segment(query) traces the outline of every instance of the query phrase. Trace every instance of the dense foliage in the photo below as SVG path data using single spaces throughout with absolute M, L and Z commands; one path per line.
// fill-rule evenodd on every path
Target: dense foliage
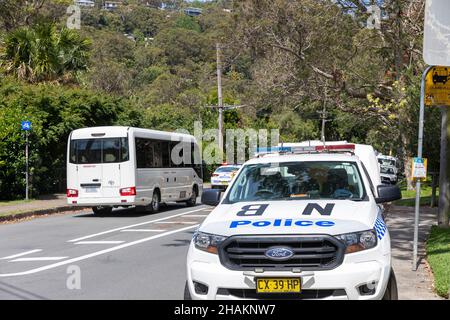
M 383 21 L 380 30 L 367 28 L 368 13 L 361 1 L 271 0 L 216 1 L 189 3 L 182 1 L 166 1 L 166 10 L 159 9 L 161 1 L 127 1 L 115 11 L 102 10 L 99 6 L 81 9 L 81 30 L 65 30 L 67 6 L 73 1 L 40 0 L 32 1 L 2 0 L 0 4 L 1 67 L 0 117 L 0 199 L 19 195 L 24 183 L 23 135 L 20 130 L 20 120 L 27 118 L 33 121 L 31 160 L 34 194 L 64 189 L 64 167 L 66 140 L 70 130 L 84 126 L 121 124 L 168 130 L 183 128 L 192 130 L 194 121 L 202 120 L 204 129 L 217 127 L 217 111 L 207 107 L 217 104 L 216 69 L 216 42 L 221 44 L 224 70 L 223 87 L 225 104 L 245 106 L 225 113 L 225 128 L 279 128 L 282 141 L 296 141 L 320 138 L 321 124 L 319 111 L 326 110 L 328 120 L 325 133 L 327 140 L 342 140 L 373 144 L 380 152 L 396 154 L 404 160 L 415 154 L 420 76 L 424 66 L 421 56 L 423 1 L 391 0 L 381 1 L 384 5 Z M 425 153 L 430 160 L 431 170 L 438 170 L 439 148 L 439 110 L 429 109 L 426 114 Z M 187 16 L 182 9 L 188 6 L 203 7 L 203 13 L 196 17 Z

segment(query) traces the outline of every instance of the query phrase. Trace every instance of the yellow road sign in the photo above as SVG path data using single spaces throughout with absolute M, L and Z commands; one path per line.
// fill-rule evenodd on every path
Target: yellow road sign
M 450 106 L 450 67 L 433 67 L 428 73 L 426 78 L 425 99 L 425 105 L 430 106 Z

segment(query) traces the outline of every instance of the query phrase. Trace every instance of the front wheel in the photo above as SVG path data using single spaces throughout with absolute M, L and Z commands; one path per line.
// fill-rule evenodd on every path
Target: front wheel
M 111 213 L 112 211 L 112 207 L 108 207 L 98 206 L 96 207 L 92 207 L 92 212 L 93 210 L 94 215 L 98 216 L 107 215 Z
M 382 300 L 398 300 L 398 291 L 397 287 L 396 278 L 393 269 L 391 269 L 389 281 L 385 292 L 383 297 Z
M 157 213 L 160 209 L 160 197 L 158 192 L 154 192 L 152 197 L 152 201 L 150 207 L 151 205 L 151 212 L 153 213 Z
M 186 201 L 187 206 L 190 207 L 195 206 L 196 204 L 198 193 L 196 188 L 194 188 L 192 192 L 192 194 L 189 200 Z

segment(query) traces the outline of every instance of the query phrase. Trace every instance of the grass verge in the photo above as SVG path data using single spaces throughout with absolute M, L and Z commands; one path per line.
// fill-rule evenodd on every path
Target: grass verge
M 444 229 L 433 226 L 431 230 L 429 238 L 426 244 L 427 259 L 430 265 L 434 275 L 434 280 L 436 293 L 442 297 L 449 298 L 450 282 L 450 228 Z
M 29 203 L 33 201 L 34 200 L 12 200 L 10 201 L 0 201 L 0 207 L 5 206 L 15 205 L 20 204 Z
M 415 206 L 415 202 L 416 190 L 407 190 L 405 181 L 401 181 L 399 184 L 402 194 L 402 199 L 398 200 L 393 203 L 394 205 L 403 206 Z M 430 206 L 431 202 L 431 196 L 432 192 L 431 181 L 429 178 L 428 180 L 421 184 L 420 201 L 420 206 Z M 437 206 L 439 196 L 439 188 L 437 188 L 436 193 L 436 200 L 435 202 Z

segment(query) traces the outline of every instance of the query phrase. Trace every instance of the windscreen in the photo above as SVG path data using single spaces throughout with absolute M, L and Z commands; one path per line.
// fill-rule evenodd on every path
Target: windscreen
M 239 169 L 239 167 L 225 166 L 227 167 L 220 167 L 215 170 L 215 173 L 228 173 L 236 171 L 240 170 Z
M 129 150 L 127 138 L 99 138 L 95 139 L 86 139 L 72 140 L 70 144 L 70 163 L 79 164 L 90 164 L 113 163 L 123 162 L 129 160 Z
M 263 164 L 246 165 L 241 172 L 232 186 L 225 201 L 231 203 L 249 201 L 274 200 L 330 199 L 341 199 L 362 200 L 365 196 L 365 192 L 359 171 L 356 163 L 350 162 L 321 162 L 298 162 Z
M 394 170 L 391 168 L 385 167 L 381 167 L 381 173 L 388 174 L 395 174 Z

